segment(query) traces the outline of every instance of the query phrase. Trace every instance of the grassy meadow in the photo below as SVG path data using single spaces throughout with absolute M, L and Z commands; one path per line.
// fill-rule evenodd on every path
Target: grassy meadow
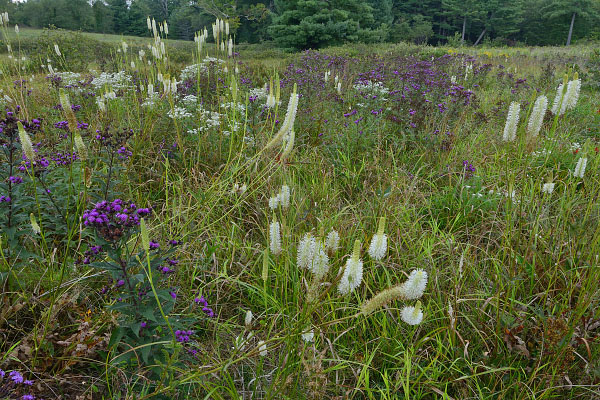
M 56 31 L 14 30 L 5 25 L 0 63 L 0 287 L 0 399 L 600 399 L 600 94 L 600 53 L 592 44 L 561 48 L 452 48 L 408 45 L 351 45 L 293 54 L 265 46 L 235 45 L 229 52 L 226 34 L 217 32 L 223 47 L 208 43 L 202 33 L 196 43 L 165 40 L 162 27 L 148 40 Z

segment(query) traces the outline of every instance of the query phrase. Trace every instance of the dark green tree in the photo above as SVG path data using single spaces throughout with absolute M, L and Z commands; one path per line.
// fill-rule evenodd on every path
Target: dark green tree
M 585 20 L 592 18 L 594 7 L 594 0 L 553 0 L 543 7 L 541 11 L 545 18 L 550 21 L 565 20 L 565 17 L 569 17 L 570 22 L 566 42 L 567 47 L 571 44 L 572 37 L 575 24 L 577 18 Z
M 368 3 L 358 0 L 333 0 L 329 1 L 315 0 L 305 0 L 283 1 L 275 1 L 276 15 L 273 19 L 273 23 L 269 28 L 269 33 L 281 47 L 292 49 L 318 48 L 328 45 L 337 45 L 347 42 L 372 41 L 372 31 L 369 27 L 373 24 L 374 20 L 371 7 Z
M 129 9 L 126 0 L 108 0 L 108 5 L 111 11 L 113 24 L 113 28 L 115 33 L 120 34 L 127 32 L 130 22 Z

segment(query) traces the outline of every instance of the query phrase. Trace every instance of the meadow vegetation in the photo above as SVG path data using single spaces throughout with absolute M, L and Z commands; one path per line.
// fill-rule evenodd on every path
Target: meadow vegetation
M 3 38 L 8 47 L 0 66 L 0 398 L 18 399 L 252 399 L 503 399 L 599 398 L 600 394 L 600 203 L 600 96 L 600 51 L 592 46 L 561 48 L 451 48 L 403 44 L 349 45 L 286 55 L 275 49 L 231 46 L 223 21 L 212 28 L 218 46 L 206 44 L 209 30 L 198 32 L 195 43 L 164 41 L 166 26 L 147 20 L 154 39 L 141 42 L 115 40 L 101 41 L 81 33 L 48 30 L 30 39 L 12 31 L 3 16 Z

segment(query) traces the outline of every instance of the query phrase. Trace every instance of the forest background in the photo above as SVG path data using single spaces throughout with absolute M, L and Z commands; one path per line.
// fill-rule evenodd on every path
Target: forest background
M 171 39 L 193 40 L 194 34 L 218 18 L 229 20 L 237 43 L 252 43 L 271 42 L 278 48 L 297 50 L 360 42 L 364 43 L 409 42 L 420 44 L 481 44 L 501 46 L 526 45 L 561 45 L 600 39 L 600 0 L 327 0 L 133 0 L 32 0 L 22 1 L 0 0 L 0 10 L 8 11 L 12 21 L 21 27 L 42 28 L 59 28 L 89 32 L 143 36 L 151 35 L 146 26 L 146 16 L 169 22 Z

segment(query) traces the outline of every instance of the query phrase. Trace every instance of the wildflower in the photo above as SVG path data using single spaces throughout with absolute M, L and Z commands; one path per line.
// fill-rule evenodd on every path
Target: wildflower
M 228 44 L 228 56 L 231 57 L 232 57 L 233 53 L 233 41 L 230 37 L 229 39 Z
M 302 340 L 306 342 L 313 342 L 314 340 L 314 329 L 310 329 L 312 330 L 305 332 L 301 334 Z
M 568 88 L 568 78 L 566 74 L 562 82 L 558 87 L 551 112 L 556 115 L 556 114 L 563 115 L 566 110 L 567 103 L 567 99 L 566 95 Z
M 551 182 L 550 182 L 543 184 L 542 191 L 544 193 L 550 194 L 553 192 L 555 184 Z
M 252 324 L 253 314 L 251 310 L 249 310 L 246 312 L 245 319 L 245 324 L 246 328 L 250 328 Z
M 285 140 L 286 144 L 284 150 L 281 155 L 280 160 L 285 161 L 290 154 L 293 148 L 295 137 L 295 133 L 293 129 L 292 129 L 287 136 L 287 139 Z
M 150 18 L 148 15 L 147 20 L 147 24 L 148 30 L 152 30 L 152 27 Z
M 381 217 L 379 221 L 379 225 L 377 233 L 373 237 L 368 252 L 371 258 L 379 261 L 384 257 L 387 251 L 387 236 L 384 232 L 385 224 L 385 217 Z
M 517 102 L 512 102 L 510 105 L 505 126 L 504 130 L 503 139 L 505 141 L 514 141 L 516 138 L 517 131 L 519 119 L 520 108 L 520 104 Z
M 16 23 L 14 28 L 15 30 L 15 32 L 18 36 L 19 32 L 19 27 Z
M 363 263 L 360 257 L 360 251 L 361 245 L 360 240 L 356 240 L 355 242 L 352 256 L 347 260 L 346 267 L 338 287 L 338 291 L 343 295 L 350 293 L 360 285 L 362 281 L 363 269 Z
M 269 199 L 269 207 L 271 210 L 275 210 L 278 207 L 280 199 L 279 196 L 274 196 Z
M 314 275 L 317 280 L 320 280 L 328 272 L 329 268 L 329 259 L 322 243 L 318 243 L 315 251 L 313 257 L 312 262 L 309 268 Z
M 278 132 L 265 147 L 265 149 L 269 149 L 276 145 L 288 135 L 292 131 L 297 111 L 298 105 L 299 95 L 295 92 L 297 92 L 297 86 L 298 85 L 294 84 L 294 88 L 289 100 L 288 105 L 287 112 L 283 123 Z
M 74 141 L 76 149 L 80 159 L 84 161 L 88 158 L 88 155 L 87 148 L 84 143 L 80 133 L 77 129 L 74 134 Z
M 263 357 L 267 355 L 267 347 L 264 341 L 263 342 L 262 340 L 258 342 L 259 355 Z
M 289 207 L 290 203 L 290 190 L 289 186 L 285 185 L 283 185 L 280 190 L 278 197 L 279 198 L 279 202 L 281 205 L 283 209 L 287 209 Z
M 538 97 L 536 101 L 528 123 L 527 131 L 532 137 L 536 137 L 539 133 L 541 128 L 548 105 L 548 101 L 547 97 L 542 95 Z
M 54 44 L 54 48 L 55 52 L 57 55 L 58 56 L 60 57 L 61 55 L 61 53 L 58 45 L 56 44 Z
M 402 289 L 405 299 L 410 300 L 415 300 L 420 298 L 423 294 L 427 283 L 428 277 L 427 272 L 421 269 L 416 269 L 411 272 L 407 281 L 402 285 Z
M 338 232 L 333 229 L 328 233 L 325 244 L 325 246 L 327 250 L 331 252 L 335 252 L 338 249 L 339 245 L 340 238 Z
M 421 323 L 423 319 L 423 313 L 421 309 L 421 304 L 419 300 L 415 306 L 406 306 L 402 309 L 401 313 L 401 317 L 404 322 L 410 325 L 417 325 Z
M 585 171 L 587 164 L 587 157 L 580 157 L 574 170 L 573 176 L 583 179 Z
M 337 85 L 336 89 L 338 94 L 341 95 L 342 90 L 341 89 L 341 82 L 338 82 Z
M 281 245 L 280 224 L 275 218 L 270 225 L 270 249 L 273 254 L 276 255 L 280 254 L 282 250 Z
M 581 81 L 578 77 L 578 73 L 575 73 L 574 80 L 570 81 L 567 86 L 567 89 L 564 100 L 566 109 L 572 109 L 576 107 L 580 93 L 581 85 Z
M 30 213 L 30 220 L 33 232 L 38 235 L 41 231 L 39 224 L 37 222 L 35 217 L 33 213 Z
M 21 144 L 22 149 L 25 155 L 29 161 L 33 161 L 35 158 L 35 154 L 32 143 L 21 122 L 19 120 L 16 125 L 18 125 L 19 137 Z
M 316 249 L 316 239 L 309 233 L 307 233 L 300 242 L 298 246 L 297 255 L 297 266 L 302 269 L 306 269 L 310 267 L 313 260 Z
M 190 330 L 176 330 L 175 333 L 176 340 L 181 343 L 186 343 L 190 341 L 190 336 L 194 335 L 194 331 Z

